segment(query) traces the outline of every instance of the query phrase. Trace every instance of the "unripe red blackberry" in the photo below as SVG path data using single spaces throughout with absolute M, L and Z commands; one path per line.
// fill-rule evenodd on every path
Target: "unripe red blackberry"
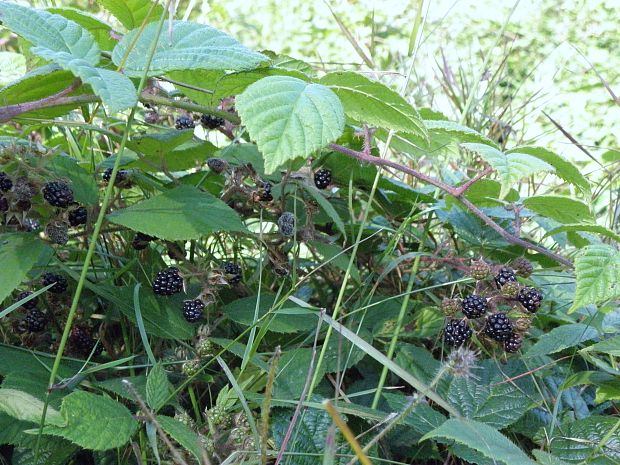
M 44 198 L 50 205 L 61 208 L 67 208 L 74 200 L 74 195 L 70 186 L 65 181 L 52 181 L 45 184 L 43 188 L 43 194 Z
M 491 273 L 491 269 L 490 265 L 481 259 L 482 260 L 473 261 L 469 269 L 469 273 L 472 278 L 476 280 L 484 280 L 488 278 Z
M 513 325 L 511 321 L 505 313 L 500 312 L 491 315 L 487 318 L 484 331 L 488 336 L 497 341 L 502 342 L 509 338 L 513 332 Z
M 441 309 L 443 313 L 447 316 L 454 316 L 461 308 L 461 302 L 457 299 L 443 298 L 441 305 Z
M 31 310 L 36 308 L 38 303 L 38 297 L 34 297 L 34 298 L 30 300 L 23 304 L 22 303 L 22 308 L 26 309 Z M 18 294 L 16 298 L 17 301 L 24 299 L 33 294 L 31 291 L 23 291 Z
M 478 295 L 471 295 L 462 300 L 462 311 L 464 315 L 468 318 L 472 319 L 479 318 L 487 312 L 488 308 L 488 304 L 486 298 L 482 297 Z
M 332 179 L 332 175 L 330 170 L 325 169 L 321 169 L 316 171 L 314 175 L 314 180 L 315 186 L 319 189 L 323 189 L 327 188 L 330 184 Z
M 540 307 L 542 303 L 543 297 L 542 293 L 538 289 L 531 287 L 525 287 L 520 290 L 518 294 L 517 299 L 526 310 L 532 313 L 537 312 Z
M 527 278 L 532 274 L 533 270 L 533 266 L 530 261 L 523 257 L 518 257 L 511 262 L 511 266 L 515 271 L 517 275 Z
M 69 238 L 68 231 L 68 227 L 67 223 L 60 221 L 54 221 L 46 225 L 45 232 L 49 239 L 52 243 L 60 245 L 64 245 L 68 242 Z
M 459 346 L 471 338 L 472 334 L 472 331 L 468 324 L 465 320 L 452 319 L 445 325 L 443 332 L 443 339 L 446 344 L 450 346 Z
M 518 351 L 521 347 L 522 343 L 522 336 L 517 333 L 512 333 L 504 342 L 504 350 L 509 353 L 514 353 Z
M 221 158 L 209 158 L 207 161 L 207 165 L 211 171 L 212 171 L 217 174 L 220 174 L 229 169 L 229 163 L 225 160 Z
M 288 212 L 284 212 L 278 219 L 278 225 L 280 233 L 284 236 L 289 237 L 293 236 L 295 231 L 295 217 L 292 213 Z
M 66 291 L 68 287 L 68 283 L 65 277 L 61 275 L 48 272 L 42 276 L 42 282 L 43 286 L 47 286 L 51 284 L 55 284 L 50 288 L 49 287 L 48 292 L 55 293 L 62 293 Z
M 200 122 L 205 128 L 210 129 L 215 129 L 223 125 L 225 121 L 224 119 L 220 117 L 207 114 L 202 114 L 200 118 Z
M 34 332 L 32 333 L 41 332 L 45 329 L 48 321 L 46 315 L 38 309 L 34 308 L 28 311 L 28 313 L 24 319 L 24 323 L 26 324 L 26 328 L 28 332 Z
M 240 266 L 236 264 L 229 262 L 225 262 L 222 268 L 224 272 L 226 280 L 230 284 L 236 284 L 240 282 L 242 278 L 242 270 Z
M 68 221 L 71 226 L 76 227 L 87 223 L 88 215 L 87 209 L 81 206 L 68 212 Z
M 170 267 L 160 271 L 159 271 L 153 281 L 152 287 L 155 294 L 165 296 L 169 296 L 179 292 L 183 289 L 183 280 L 179 273 L 179 269 L 175 267 Z
M 183 302 L 183 313 L 184 317 L 188 322 L 193 323 L 199 321 L 202 317 L 205 306 L 203 302 L 197 298 L 193 300 L 187 300 Z
M 13 186 L 13 182 L 11 178 L 4 172 L 0 172 L 0 191 L 6 192 L 10 190 Z
M 516 276 L 513 270 L 507 267 L 502 267 L 494 278 L 494 281 L 499 289 L 507 283 L 516 281 Z
M 516 298 L 521 288 L 520 284 L 516 281 L 510 281 L 505 284 L 505 285 L 501 287 L 501 295 L 508 298 Z
M 193 119 L 189 116 L 185 115 L 181 115 L 176 119 L 175 123 L 175 127 L 177 130 L 192 129 L 196 126 L 195 125 Z

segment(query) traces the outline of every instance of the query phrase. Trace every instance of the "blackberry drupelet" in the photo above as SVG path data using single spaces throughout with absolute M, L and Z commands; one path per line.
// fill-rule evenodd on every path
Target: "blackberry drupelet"
M 202 114 L 200 118 L 200 123 L 206 128 L 211 129 L 215 129 L 223 125 L 225 121 L 223 118 L 211 115 L 206 114 Z
M 150 242 L 156 239 L 155 237 L 139 232 L 137 232 L 134 237 L 131 243 L 132 248 L 136 250 L 142 250 L 146 248 Z
M 488 336 L 497 341 L 502 342 L 508 339 L 513 332 L 513 325 L 511 321 L 505 313 L 500 312 L 490 315 L 487 319 L 484 331 Z
M 53 206 L 61 208 L 67 208 L 74 200 L 74 195 L 70 186 L 63 181 L 52 181 L 45 184 L 43 188 L 43 196 L 46 201 Z
M 332 175 L 330 170 L 325 169 L 321 169 L 316 171 L 314 175 L 314 180 L 315 186 L 319 189 L 326 189 L 330 184 L 332 179 Z
M 507 283 L 516 281 L 516 277 L 515 272 L 511 269 L 506 267 L 502 267 L 494 278 L 494 281 L 499 289 Z
M 479 318 L 487 312 L 488 308 L 488 304 L 486 298 L 476 295 L 471 295 L 463 299 L 461 306 L 463 314 L 468 318 Z
M 88 214 L 87 209 L 81 206 L 77 208 L 70 211 L 68 215 L 68 220 L 71 226 L 76 227 L 83 224 L 87 224 Z
M 184 301 L 183 306 L 183 313 L 184 317 L 188 322 L 193 323 L 199 321 L 202 317 L 205 306 L 203 302 L 198 299 L 193 300 L 188 300 Z
M 38 297 L 36 297 L 21 305 L 23 306 L 21 307 L 30 310 L 35 309 L 37 305 L 38 301 Z M 16 300 L 19 301 L 26 298 L 31 295 L 32 295 L 32 291 L 24 291 L 22 292 L 21 292 L 17 295 Z
M 542 303 L 543 298 L 543 294 L 537 289 L 532 287 L 523 287 L 519 292 L 517 299 L 526 310 L 534 314 L 540 307 Z
M 0 191 L 6 192 L 10 190 L 13 186 L 13 182 L 9 176 L 4 172 L 0 172 Z
M 41 332 L 45 329 L 48 321 L 46 315 L 38 309 L 34 308 L 29 311 L 24 319 L 26 326 L 28 332 L 34 332 L 32 333 Z
M 446 344 L 450 346 L 459 346 L 471 338 L 472 334 L 472 331 L 468 324 L 465 320 L 451 319 L 444 328 L 443 335 L 443 339 Z
M 183 287 L 183 280 L 179 273 L 179 269 L 175 267 L 169 267 L 157 273 L 152 286 L 154 293 L 163 296 L 169 296 L 181 291 Z
M 509 353 L 514 353 L 518 351 L 521 347 L 522 343 L 522 336 L 517 333 L 512 333 L 504 342 L 504 350 Z
M 66 291 L 68 287 L 68 283 L 65 277 L 61 275 L 47 272 L 43 275 L 42 280 L 43 286 L 47 286 L 51 284 L 55 284 L 47 291 L 54 293 L 62 293 Z
M 290 237 L 294 235 L 295 229 L 295 217 L 292 213 L 288 212 L 284 212 L 278 219 L 278 224 L 280 232 L 283 236 Z
M 181 115 L 176 119 L 175 123 L 175 127 L 177 130 L 192 129 L 196 126 L 195 125 L 193 119 L 189 116 L 185 115 Z
M 242 270 L 240 266 L 236 264 L 229 262 L 225 262 L 223 265 L 223 270 L 226 276 L 226 280 L 231 284 L 236 284 L 240 282 L 242 277 Z

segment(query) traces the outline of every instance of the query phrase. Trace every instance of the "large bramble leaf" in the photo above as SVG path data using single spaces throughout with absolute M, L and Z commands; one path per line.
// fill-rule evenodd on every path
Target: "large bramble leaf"
M 116 43 L 112 35 L 112 27 L 88 12 L 72 8 L 62 7 L 64 8 L 50 8 L 46 11 L 60 15 L 80 25 L 91 33 L 102 50 L 112 50 Z
M 119 20 L 123 26 L 129 30 L 140 27 L 150 12 L 148 19 L 149 23 L 160 19 L 164 12 L 163 7 L 155 2 L 147 0 L 99 0 L 99 4 Z M 150 8 L 153 8 L 152 13 Z
M 165 371 L 161 365 L 157 363 L 151 370 L 148 375 L 146 385 L 146 399 L 149 406 L 155 411 L 157 411 L 163 407 L 170 397 L 173 387 L 169 380 Z
M 14 389 L 6 389 L 4 388 L 0 390 L 0 410 L 6 414 L 17 420 L 35 423 L 40 423 L 44 407 L 44 403 L 35 397 L 25 392 Z M 48 406 L 46 418 L 46 423 L 50 425 L 60 426 L 64 425 L 65 421 L 59 412 Z
M 442 134 L 448 135 L 454 138 L 460 142 L 466 142 L 479 143 L 491 146 L 496 147 L 496 143 L 490 139 L 476 131 L 470 128 L 451 121 L 439 119 L 428 120 L 424 119 L 424 124 L 433 137 Z
M 308 79 L 303 73 L 296 71 L 270 67 L 271 68 L 260 68 L 253 70 L 236 72 L 227 74 L 218 79 L 215 85 L 214 92 L 211 98 L 211 104 L 215 104 L 223 98 L 240 94 L 249 86 L 255 82 L 267 76 L 282 76 L 282 75 L 295 77 L 304 80 Z
M 464 143 L 460 146 L 477 153 L 495 169 L 499 176 L 502 188 L 500 194 L 500 199 L 503 199 L 510 191 L 511 187 L 518 183 L 521 179 L 543 171 L 554 171 L 554 168 L 549 164 L 531 155 L 517 152 L 505 153 L 493 147 L 484 144 L 474 143 Z
M 246 229 L 237 213 L 223 202 L 208 193 L 200 191 L 194 187 L 185 185 L 168 191 L 138 203 L 130 207 L 116 211 L 108 215 L 108 219 L 112 222 L 152 236 L 171 241 L 197 239 L 215 231 L 245 232 Z
M 164 74 L 171 71 L 200 69 L 205 70 L 241 70 L 254 68 L 268 60 L 266 56 L 247 48 L 228 35 L 210 26 L 190 22 L 174 21 L 172 25 L 172 35 L 165 33 L 160 35 L 148 72 L 149 76 Z M 150 23 L 142 31 L 135 29 L 126 34 L 113 51 L 112 60 L 119 67 L 122 63 L 123 57 L 129 52 L 123 66 L 124 73 L 132 77 L 139 77 L 145 73 L 151 45 L 156 38 L 158 24 Z
M 585 305 L 597 303 L 620 296 L 620 252 L 610 245 L 598 244 L 589 246 L 582 251 L 575 261 L 576 283 L 575 297 L 569 313 Z
M 469 419 L 450 419 L 437 428 L 425 435 L 421 440 L 430 439 L 435 439 L 444 442 L 448 442 L 455 441 L 468 447 L 478 452 L 491 461 L 502 463 L 506 465 L 537 465 L 526 454 L 508 439 L 491 426 Z
M 525 355 L 531 357 L 545 355 L 557 352 L 595 338 L 598 336 L 598 333 L 593 327 L 579 323 L 576 323 L 557 327 L 549 332 L 541 336 L 537 343 L 532 346 Z
M 320 83 L 329 87 L 340 99 L 343 105 L 345 113 L 353 120 L 368 123 L 373 126 L 414 134 L 423 139 L 428 137 L 426 127 L 417 111 L 401 96 L 396 92 L 378 81 L 374 81 L 354 72 L 343 71 L 328 74 L 320 79 Z
M 571 223 L 594 222 L 594 219 L 590 209 L 589 205 L 581 201 L 567 197 L 550 195 L 543 195 L 526 198 L 523 203 L 526 207 L 538 214 L 555 220 L 561 223 Z
M 120 447 L 127 443 L 138 427 L 138 423 L 133 417 L 130 411 L 123 405 L 109 398 L 83 391 L 75 391 L 63 399 L 61 414 L 66 422 L 65 426 L 48 425 L 44 429 L 44 433 L 65 438 L 82 447 L 93 450 L 106 450 Z
M 336 140 L 343 133 L 345 120 L 343 108 L 337 96 L 328 88 L 319 84 L 310 84 L 302 80 L 288 76 L 269 76 L 254 83 L 236 98 L 236 107 L 252 139 L 255 140 L 265 160 L 265 171 L 270 173 L 287 161 L 300 157 L 306 157 Z
M 605 417 L 595 415 L 575 421 L 570 421 L 563 424 L 562 432 L 550 442 L 550 450 L 554 455 L 571 464 L 584 462 L 593 465 L 617 465 L 620 461 L 620 429 L 617 428 L 619 419 L 609 416 Z
M 0 52 L 0 85 L 5 85 L 22 77 L 27 72 L 26 63 L 26 58 L 22 54 L 11 52 Z

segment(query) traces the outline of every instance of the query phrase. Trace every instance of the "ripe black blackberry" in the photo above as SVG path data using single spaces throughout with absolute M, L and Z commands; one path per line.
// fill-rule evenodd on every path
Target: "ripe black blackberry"
M 327 188 L 330 184 L 332 179 L 332 175 L 330 170 L 324 169 L 320 169 L 314 173 L 314 180 L 315 186 L 319 189 L 323 189 Z
M 509 353 L 514 353 L 518 351 L 521 347 L 522 343 L 522 336 L 517 333 L 512 333 L 504 342 L 504 350 Z
M 156 239 L 155 237 L 139 232 L 137 232 L 134 237 L 131 244 L 132 248 L 136 250 L 142 250 L 146 248 L 150 242 Z
M 55 284 L 47 291 L 54 293 L 62 293 L 66 291 L 68 287 L 68 283 L 65 277 L 61 275 L 47 272 L 43 275 L 42 280 L 43 286 L 47 286 L 51 284 Z
M 8 200 L 4 197 L 0 197 L 0 212 L 8 212 L 9 208 L 9 204 Z
M 506 267 L 502 267 L 494 278 L 494 281 L 499 289 L 507 283 L 516 281 L 516 276 L 514 271 L 510 268 Z
M 472 335 L 472 331 L 468 324 L 465 320 L 451 319 L 444 328 L 443 333 L 443 339 L 446 344 L 450 346 L 458 346 L 470 339 Z
M 74 200 L 74 195 L 70 186 L 65 181 L 52 181 L 45 184 L 43 188 L 43 196 L 46 201 L 53 206 L 61 208 L 67 208 Z
M 71 226 L 76 227 L 83 224 L 87 224 L 88 214 L 87 209 L 81 206 L 77 208 L 70 211 L 68 215 L 68 220 Z
M 26 328 L 28 332 L 40 332 L 44 330 L 46 326 L 48 321 L 46 315 L 38 309 L 34 308 L 29 311 L 24 319 L 24 323 L 26 324 Z
M 538 289 L 531 287 L 523 287 L 519 292 L 517 299 L 526 310 L 534 314 L 540 307 L 543 299 L 543 295 Z
M 0 191 L 6 192 L 10 190 L 13 186 L 13 182 L 9 176 L 4 172 L 0 172 Z
M 21 305 L 23 306 L 21 307 L 30 310 L 35 309 L 37 305 L 38 301 L 38 297 L 36 297 Z M 21 292 L 17 295 L 16 300 L 19 301 L 26 298 L 31 295 L 32 295 L 32 291 L 24 291 L 22 292 Z
M 488 336 L 497 341 L 502 342 L 508 339 L 513 332 L 513 325 L 511 321 L 505 313 L 500 312 L 491 315 L 487 318 L 484 331 Z
M 215 129 L 223 125 L 225 121 L 223 118 L 206 114 L 202 114 L 200 118 L 200 123 L 206 128 L 211 129 Z
M 207 165 L 211 171 L 215 172 L 216 174 L 220 174 L 226 170 L 228 169 L 229 165 L 227 161 L 223 159 L 219 158 L 209 158 L 207 161 Z
M 118 170 L 117 173 L 114 184 L 114 186 L 119 187 L 130 187 L 131 185 L 130 173 L 126 170 Z M 106 185 L 110 182 L 113 169 L 108 167 L 104 172 L 102 176 L 103 181 Z
M 284 212 L 278 219 L 278 225 L 280 233 L 284 236 L 289 237 L 293 236 L 295 231 L 295 217 L 292 213 L 288 212 Z
M 188 322 L 193 323 L 199 321 L 202 317 L 205 306 L 203 302 L 197 298 L 193 300 L 188 300 L 184 301 L 183 306 L 183 313 L 184 317 Z
M 226 276 L 226 280 L 231 284 L 236 284 L 240 282 L 242 277 L 242 270 L 240 266 L 236 264 L 229 262 L 225 262 L 223 265 L 223 270 Z
M 196 126 L 195 125 L 193 119 L 189 116 L 185 115 L 181 115 L 176 119 L 175 123 L 175 127 L 177 130 L 192 129 Z
M 270 182 L 262 181 L 259 185 L 261 190 L 260 193 L 260 200 L 265 202 L 269 202 L 273 200 L 272 190 L 272 186 Z
M 461 306 L 463 314 L 468 318 L 479 318 L 487 312 L 488 308 L 488 304 L 486 298 L 476 295 L 471 295 L 463 299 Z
M 41 226 L 38 220 L 30 218 L 25 218 L 23 221 L 22 226 L 25 231 L 29 232 L 33 232 L 39 230 Z
M 179 269 L 175 267 L 170 267 L 160 271 L 159 271 L 153 281 L 152 287 L 155 294 L 166 296 L 172 295 L 181 291 L 183 287 L 183 280 L 179 273 Z
M 71 330 L 70 341 L 76 350 L 85 355 L 89 355 L 95 349 L 93 355 L 96 356 L 100 355 L 103 350 L 101 344 L 97 345 L 97 341 L 91 336 L 91 331 L 87 327 L 81 326 L 76 326 Z

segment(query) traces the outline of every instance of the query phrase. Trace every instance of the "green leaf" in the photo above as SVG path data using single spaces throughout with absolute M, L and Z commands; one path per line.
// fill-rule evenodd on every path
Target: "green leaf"
M 542 450 L 535 449 L 531 452 L 536 458 L 539 464 L 544 465 L 568 465 L 567 463 L 552 455 Z
M 620 296 L 620 291 L 618 284 L 620 280 L 620 253 L 614 247 L 603 244 L 587 246 L 578 256 L 575 261 L 576 285 L 575 297 L 569 313 L 589 304 L 594 304 Z
M 582 349 L 582 352 L 597 352 L 607 354 L 613 356 L 620 357 L 620 335 L 601 341 L 586 348 Z
M 99 195 L 99 190 L 93 175 L 88 172 L 78 165 L 77 160 L 64 155 L 57 155 L 45 166 L 58 176 L 64 178 L 68 178 L 71 182 L 74 195 L 76 201 L 82 204 L 91 205 L 97 203 Z
M 321 208 L 329 217 L 335 224 L 338 229 L 345 238 L 346 236 L 346 232 L 344 223 L 340 216 L 332 204 L 329 200 L 325 198 L 323 194 L 313 185 L 305 183 L 299 183 L 313 198 Z
M 0 52 L 0 85 L 5 85 L 22 77 L 27 72 L 26 63 L 26 59 L 22 54 L 11 52 Z
M 217 84 L 222 77 L 226 75 L 226 72 L 222 70 L 179 70 L 170 72 L 166 75 L 171 79 L 192 87 L 192 88 L 176 84 L 177 89 L 194 102 L 200 104 L 207 106 L 214 106 L 214 94 Z
M 311 84 L 296 78 L 285 76 L 270 76 L 254 83 L 236 98 L 236 107 L 252 139 L 255 140 L 265 160 L 265 171 L 272 174 L 281 164 L 299 157 L 306 157 L 337 139 L 343 132 L 345 120 L 342 106 L 337 96 L 327 87 L 317 84 Z
M 307 81 L 307 76 L 300 72 L 278 68 L 258 68 L 258 69 L 227 74 L 218 79 L 215 85 L 214 92 L 212 96 L 211 104 L 217 103 L 223 98 L 237 95 L 243 92 L 248 86 L 261 79 L 268 76 L 290 76 Z
M 449 441 L 442 441 L 443 442 L 455 441 L 468 447 L 480 453 L 491 461 L 498 461 L 507 465 L 537 465 L 525 453 L 504 436 L 491 426 L 473 420 L 463 419 L 450 419 L 437 428 L 425 435 L 421 440 L 432 439 L 445 439 Z
M 108 215 L 108 219 L 112 222 L 152 236 L 171 241 L 182 240 L 198 239 L 216 231 L 247 232 L 237 213 L 220 200 L 208 193 L 200 191 L 194 187 L 185 185 L 173 189 L 138 203 L 130 207 L 116 211 Z
M 119 20 L 123 26 L 129 30 L 140 27 L 152 7 L 154 2 L 147 0 L 99 0 L 99 4 Z M 156 4 L 148 19 L 150 21 L 155 21 L 160 19 L 164 12 L 163 6 Z
M 587 232 L 596 233 L 610 238 L 620 243 L 620 236 L 613 231 L 609 229 L 604 226 L 596 224 L 581 223 L 577 224 L 568 224 L 560 226 L 551 230 L 546 233 L 544 237 L 553 236 L 553 235 L 565 232 L 571 233 L 578 232 Z
M 171 71 L 200 69 L 213 70 L 241 70 L 254 68 L 269 59 L 265 56 L 247 48 L 228 35 L 209 26 L 191 22 L 173 21 L 171 25 L 172 29 L 172 37 L 167 33 L 161 33 L 148 72 L 149 76 L 161 75 Z M 158 24 L 150 23 L 143 30 L 135 29 L 126 34 L 112 52 L 112 61 L 119 67 L 124 57 L 129 50 L 127 58 L 123 66 L 124 73 L 131 77 L 141 77 L 146 70 L 148 51 L 156 37 Z
M 414 134 L 423 139 L 428 139 L 426 128 L 417 111 L 401 96 L 396 92 L 378 81 L 374 81 L 354 72 L 343 71 L 330 73 L 321 78 L 319 82 L 329 87 L 340 99 L 347 115 L 356 121 L 367 123 L 373 126 Z
M 605 417 L 594 415 L 583 419 L 567 422 L 562 425 L 562 433 L 550 440 L 550 450 L 552 454 L 569 463 L 578 463 L 586 460 L 589 465 L 617 465 L 620 461 L 620 431 L 617 427 L 619 419 L 609 416 Z M 609 435 L 608 439 L 603 447 L 598 447 L 602 440 Z M 614 432 L 610 435 L 612 428 L 616 428 Z
M 529 209 L 540 215 L 553 219 L 561 223 L 572 223 L 593 222 L 594 218 L 590 210 L 590 206 L 582 201 L 566 197 L 550 195 L 542 195 L 533 197 L 526 198 L 523 203 Z
M 500 199 L 502 199 L 509 193 L 510 189 L 523 178 L 542 171 L 554 171 L 554 168 L 549 164 L 531 155 L 517 152 L 504 153 L 493 147 L 484 144 L 474 143 L 464 143 L 460 146 L 477 153 L 495 169 L 499 175 L 502 188 L 500 194 Z
M 441 134 L 446 134 L 454 138 L 460 142 L 470 142 L 488 145 L 493 147 L 497 147 L 496 143 L 490 139 L 476 131 L 470 128 L 448 120 L 424 120 L 424 124 L 430 133 L 432 137 Z
M 112 27 L 88 12 L 72 8 L 62 7 L 64 8 L 48 8 L 47 11 L 60 15 L 78 24 L 91 33 L 100 47 L 104 50 L 112 50 L 116 43 L 112 35 Z
M 170 396 L 173 388 L 172 384 L 169 381 L 166 373 L 162 366 L 158 364 L 152 368 L 148 375 L 146 385 L 146 399 L 149 406 L 155 411 L 157 411 L 163 407 Z
M 34 234 L 18 233 L 8 233 L 0 235 L 0 263 L 2 263 L 2 271 L 0 274 L 0 303 L 26 278 L 27 274 L 36 263 L 42 255 L 52 250 Z
M 579 344 L 597 337 L 598 333 L 593 327 L 579 323 L 575 323 L 556 327 L 549 332 L 542 335 L 536 344 L 529 349 L 525 355 L 527 357 L 532 357 L 554 353 Z
M 203 455 L 203 451 L 201 447 L 201 441 L 197 434 L 184 424 L 170 417 L 160 415 L 156 417 L 158 422 L 162 428 L 170 437 L 181 445 L 185 449 L 191 452 L 197 460 L 201 463 Z
M 138 427 L 138 423 L 127 408 L 114 400 L 98 395 L 83 391 L 75 391 L 63 399 L 61 413 L 66 422 L 66 426 L 48 426 L 44 427 L 44 433 L 62 437 L 69 440 L 82 447 L 93 450 L 106 450 L 120 447 L 127 443 Z
M 344 271 L 349 268 L 350 256 L 346 253 L 343 250 L 339 245 L 321 242 L 317 240 L 314 240 L 307 243 L 313 248 L 323 257 L 325 263 L 329 265 L 334 266 Z M 352 278 L 359 283 L 360 281 L 360 273 L 354 261 L 352 265 L 350 272 Z
M 555 174 L 562 179 L 576 186 L 587 196 L 591 196 L 591 188 L 590 183 L 582 173 L 580 169 L 571 162 L 559 155 L 542 147 L 526 146 L 520 146 L 507 151 L 507 153 L 517 152 L 533 156 L 547 163 L 555 168 Z
M 20 390 L 4 388 L 0 390 L 0 410 L 15 419 L 33 423 L 40 423 L 45 403 L 33 396 Z M 65 421 L 59 412 L 48 406 L 46 418 L 46 423 L 50 425 L 60 426 L 64 425 Z

